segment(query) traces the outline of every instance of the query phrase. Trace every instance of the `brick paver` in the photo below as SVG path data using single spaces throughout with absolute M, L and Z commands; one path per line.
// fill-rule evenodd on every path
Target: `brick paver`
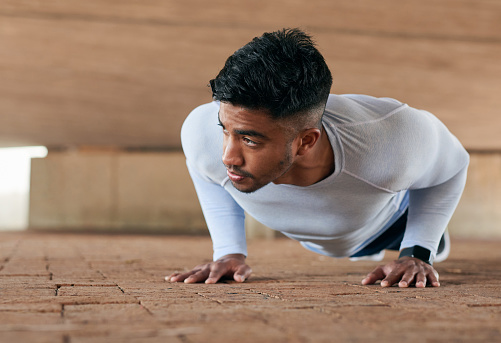
M 0 342 L 58 342 L 65 343 L 90 342 L 322 342 L 413 341 L 426 342 L 501 342 L 501 242 L 454 241 L 450 260 L 437 265 L 443 287 L 420 289 L 382 288 L 378 286 L 362 286 L 359 281 L 377 264 L 373 262 L 353 262 L 322 257 L 306 251 L 295 242 L 284 239 L 250 242 L 248 263 L 254 268 L 253 276 L 244 284 L 225 282 L 214 285 L 173 283 L 164 282 L 164 275 L 191 267 L 211 257 L 211 243 L 207 237 L 20 233 L 1 233 L 0 238 Z M 396 254 L 390 253 L 385 260 L 393 259 Z

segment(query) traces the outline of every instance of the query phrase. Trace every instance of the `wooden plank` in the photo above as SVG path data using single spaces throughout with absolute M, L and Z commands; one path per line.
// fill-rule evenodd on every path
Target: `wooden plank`
M 206 83 L 219 71 L 228 55 L 255 36 L 271 28 L 272 11 L 277 12 L 277 23 L 284 21 L 300 9 L 295 1 L 281 13 L 275 4 L 247 5 L 236 13 L 216 1 L 214 9 L 199 1 L 185 3 L 150 1 L 145 2 L 127 1 L 112 15 L 112 1 L 95 2 L 53 1 L 42 8 L 34 1 L 19 2 L 3 1 L 0 11 L 0 146 L 38 144 L 51 146 L 96 145 L 135 147 L 180 147 L 179 130 L 186 115 L 194 107 L 211 99 Z M 495 40 L 501 30 L 471 29 L 467 35 L 457 23 L 480 19 L 479 28 L 499 25 L 488 20 L 497 17 L 496 2 L 482 1 L 474 3 L 462 0 L 451 12 L 457 19 L 438 24 L 438 13 L 444 14 L 445 7 L 427 1 L 422 5 L 437 22 L 436 26 L 426 24 L 425 9 L 419 9 L 416 2 L 406 3 L 405 11 L 400 7 L 387 14 L 391 1 L 383 1 L 380 8 L 371 13 L 361 0 L 343 4 L 345 17 L 338 18 L 341 5 L 333 9 L 329 2 L 317 0 L 314 5 L 304 9 L 305 15 L 298 23 L 308 23 L 334 74 L 334 93 L 362 93 L 396 98 L 416 107 L 430 110 L 443 120 L 469 149 L 501 149 L 499 134 L 501 122 L 496 110 L 501 107 L 500 89 L 501 71 L 501 44 Z M 423 22 L 418 31 L 403 31 L 403 19 L 411 8 Z M 328 12 L 340 21 L 312 20 L 315 14 L 325 19 Z M 180 10 L 189 8 L 190 3 L 196 9 L 180 17 Z M 433 28 L 443 30 L 433 36 L 427 32 Z M 419 29 L 411 20 L 409 28 Z
M 140 27 L 114 24 L 71 22 L 63 26 L 56 25 L 53 21 L 11 18 L 2 23 L 12 28 L 11 34 L 2 36 L 2 51 L 0 55 L 0 109 L 3 114 L 0 118 L 0 136 L 4 144 L 18 137 L 49 145 L 103 144 L 156 146 L 179 145 L 179 129 L 184 118 L 194 106 L 211 100 L 207 86 L 208 80 L 216 74 L 233 48 L 244 43 L 228 32 L 219 32 L 218 36 L 224 38 L 227 49 L 221 44 L 214 50 L 211 40 L 200 34 L 198 29 L 186 29 L 182 32 L 188 39 L 179 41 L 179 30 L 166 30 L 162 27 Z
M 339 1 L 325 0 L 300 1 L 280 0 L 275 1 L 257 0 L 249 2 L 221 0 L 206 1 L 200 0 L 177 1 L 173 0 L 123 0 L 118 4 L 113 0 L 92 0 L 88 1 L 68 0 L 53 0 L 42 4 L 37 0 L 28 0 L 20 2 L 15 0 L 3 0 L 0 6 L 0 13 L 5 15 L 28 16 L 48 16 L 54 19 L 117 22 L 127 21 L 147 25 L 181 25 L 235 28 L 240 27 L 255 28 L 258 33 L 262 27 L 272 28 L 287 27 L 292 25 L 352 32 L 367 31 L 373 34 L 424 35 L 439 38 L 448 36 L 457 38 L 494 40 L 498 42 L 501 37 L 501 2 L 490 0 L 409 0 L 404 2 L 396 0 L 382 0 L 378 1 L 364 0 Z
M 461 41 L 439 41 L 427 39 L 416 39 L 412 41 L 390 37 L 350 37 L 346 35 L 333 35 L 318 33 L 317 39 L 334 76 L 333 93 L 356 93 L 395 98 L 417 108 L 428 110 L 438 116 L 461 141 L 470 149 L 487 150 L 501 150 L 501 117 L 497 114 L 501 104 L 501 44 L 477 43 Z

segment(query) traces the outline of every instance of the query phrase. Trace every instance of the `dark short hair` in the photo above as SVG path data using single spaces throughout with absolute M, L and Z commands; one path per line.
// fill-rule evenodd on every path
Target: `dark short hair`
M 255 38 L 228 58 L 224 66 L 215 79 L 210 80 L 214 100 L 225 102 L 251 109 L 267 110 L 274 119 L 281 119 L 293 116 L 299 113 L 317 108 L 326 104 L 332 83 L 331 73 L 323 57 L 317 49 L 311 37 L 299 29 L 283 29 L 278 31 L 264 34 Z

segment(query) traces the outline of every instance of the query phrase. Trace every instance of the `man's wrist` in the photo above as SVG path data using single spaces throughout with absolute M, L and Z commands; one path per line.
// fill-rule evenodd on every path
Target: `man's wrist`
M 402 249 L 400 253 L 399 258 L 407 256 L 410 257 L 416 258 L 430 265 L 433 265 L 433 255 L 431 251 L 425 248 L 418 245 L 415 245 L 415 246 L 407 248 Z
M 217 260 L 228 259 L 236 259 L 244 261 L 246 260 L 246 255 L 239 253 L 236 253 L 232 254 L 228 254 L 221 257 Z

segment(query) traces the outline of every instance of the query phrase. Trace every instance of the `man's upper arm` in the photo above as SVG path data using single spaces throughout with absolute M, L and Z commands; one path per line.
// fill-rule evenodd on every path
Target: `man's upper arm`
M 469 155 L 459 141 L 436 117 L 425 111 L 420 111 L 416 115 L 416 123 L 415 130 L 420 138 L 420 144 L 415 146 L 415 153 L 418 158 L 415 162 L 416 178 L 410 181 L 410 187 L 409 214 L 406 232 L 400 248 L 409 247 L 415 245 L 420 245 L 434 252 L 449 221 L 452 216 L 461 196 L 465 184 Z
M 221 129 L 218 125 L 217 113 L 220 107 L 214 102 L 198 106 L 193 110 L 184 121 L 181 131 L 181 140 L 184 153 L 189 163 L 202 173 L 204 177 L 206 173 L 211 179 L 221 181 L 226 175 L 221 161 L 223 138 Z
M 415 164 L 414 168 L 422 170 L 418 174 L 417 178 L 413 180 L 410 189 L 420 189 L 432 187 L 446 182 L 454 177 L 469 164 L 469 156 L 467 152 L 456 137 L 452 134 L 442 122 L 430 113 L 425 111 L 420 111 L 416 118 L 416 125 L 414 129 L 420 136 L 420 142 L 415 147 L 415 154 L 420 157 Z

